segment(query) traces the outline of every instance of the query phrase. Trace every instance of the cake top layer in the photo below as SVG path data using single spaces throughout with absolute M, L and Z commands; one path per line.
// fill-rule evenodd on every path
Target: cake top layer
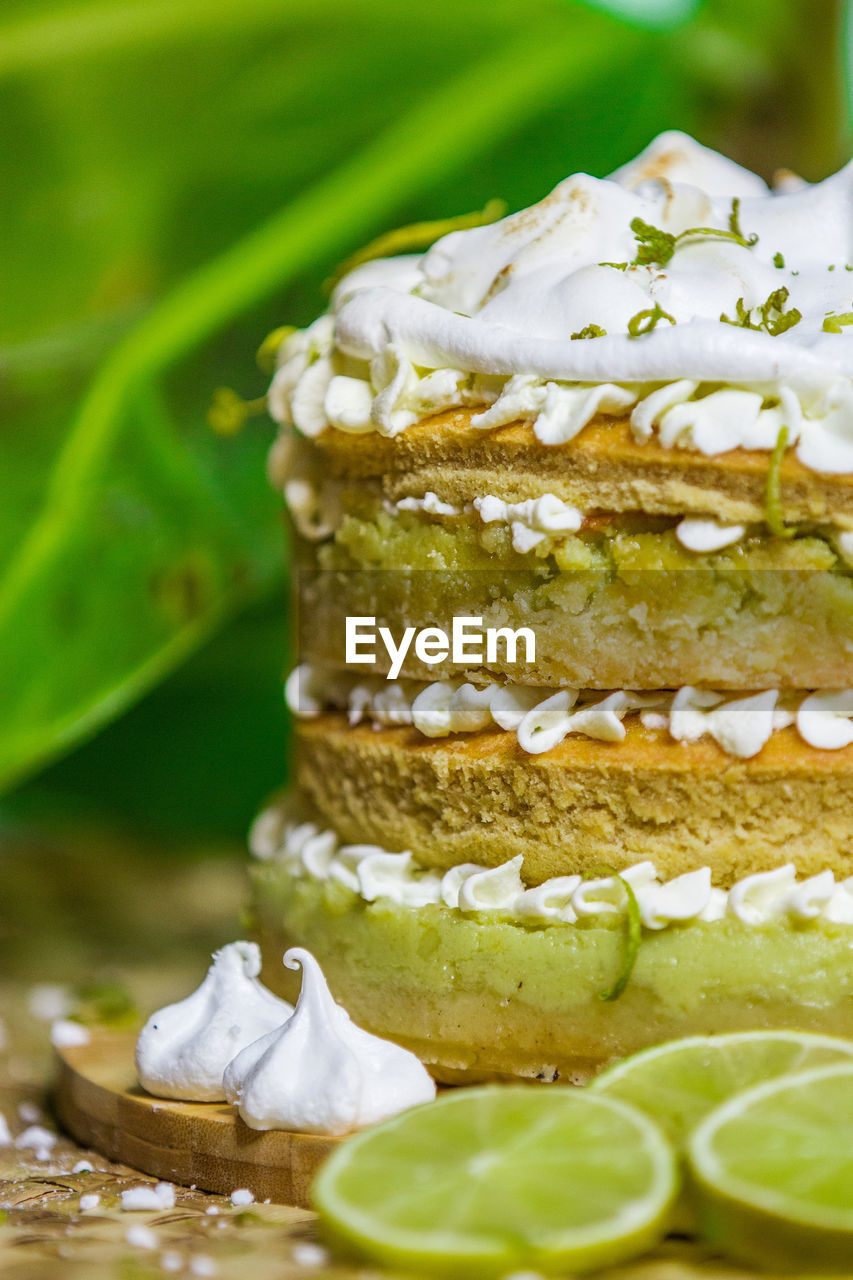
M 728 381 L 785 380 L 807 385 L 838 374 L 853 375 L 853 337 L 827 318 L 849 312 L 853 295 L 853 166 L 818 184 L 773 194 L 760 178 L 678 132 L 659 136 L 639 157 L 604 180 L 580 174 L 566 178 L 540 203 L 491 225 L 455 232 L 442 238 L 420 259 L 385 260 L 364 266 L 342 281 L 336 293 L 336 341 L 344 353 L 370 360 L 396 342 L 414 364 L 498 375 L 525 373 L 548 379 L 629 382 L 681 378 Z
M 346 432 L 395 436 L 426 417 L 450 408 L 476 407 L 470 425 L 488 431 L 510 422 L 532 421 L 537 439 L 548 446 L 566 444 L 600 415 L 630 416 L 632 436 L 642 444 L 656 434 L 663 445 L 715 455 L 739 449 L 773 451 L 782 434 L 805 468 L 822 473 L 853 474 L 853 164 L 812 187 L 789 176 L 774 193 L 756 176 L 682 134 L 662 134 L 636 159 L 604 180 L 581 174 L 565 179 L 542 202 L 496 223 L 446 234 L 425 255 L 370 260 L 339 283 L 326 316 L 283 340 L 268 401 L 274 418 L 314 437 L 330 427 Z

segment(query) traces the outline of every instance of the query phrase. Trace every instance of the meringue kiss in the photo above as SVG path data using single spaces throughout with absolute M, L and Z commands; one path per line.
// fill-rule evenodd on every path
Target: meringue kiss
M 188 998 L 155 1012 L 141 1030 L 136 1047 L 136 1064 L 140 1083 L 148 1092 L 160 1097 L 189 1101 L 224 1101 L 223 1071 L 236 1054 L 290 1017 L 293 1006 L 275 996 L 257 980 L 262 961 L 257 944 L 238 940 L 218 950 L 203 982 Z

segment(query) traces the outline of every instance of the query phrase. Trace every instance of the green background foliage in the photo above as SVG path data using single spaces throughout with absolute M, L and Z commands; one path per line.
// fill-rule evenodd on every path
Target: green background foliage
M 255 397 L 265 388 L 252 356 L 265 332 L 284 322 L 306 324 L 324 304 L 319 286 L 338 260 L 390 225 L 477 209 L 496 195 L 521 208 L 574 170 L 605 174 L 666 127 L 684 128 L 769 177 L 782 165 L 817 180 L 845 161 L 848 150 L 841 7 L 827 0 L 625 0 L 343 0 L 6 0 L 0 15 L 0 475 L 0 777 L 6 820 L 92 811 L 166 837 L 238 838 L 259 801 L 286 773 L 286 730 L 280 683 L 289 645 L 284 537 L 278 503 L 263 474 L 271 427 L 260 419 L 229 440 L 211 434 L 205 416 L 212 389 L 225 383 Z

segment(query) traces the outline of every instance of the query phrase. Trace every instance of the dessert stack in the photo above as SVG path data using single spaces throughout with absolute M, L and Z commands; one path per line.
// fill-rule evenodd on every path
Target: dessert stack
M 253 828 L 253 909 L 269 987 L 292 998 L 281 951 L 304 946 L 320 961 L 334 995 L 359 1026 L 411 1049 L 444 1082 L 509 1077 L 582 1080 L 610 1059 L 674 1036 L 779 1026 L 853 1036 L 853 169 L 810 187 L 788 176 L 780 190 L 681 134 L 667 133 L 609 179 L 570 176 L 539 204 L 492 224 L 446 234 L 426 254 L 365 262 L 339 282 L 326 315 L 282 340 L 268 402 L 280 429 L 269 463 L 294 523 L 300 663 L 286 680 L 296 739 L 295 787 L 261 814 Z

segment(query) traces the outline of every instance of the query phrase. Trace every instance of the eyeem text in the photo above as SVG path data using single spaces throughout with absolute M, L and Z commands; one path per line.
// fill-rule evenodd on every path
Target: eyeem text
M 386 679 L 397 679 L 410 648 L 421 663 L 432 666 L 450 659 L 454 665 L 479 664 L 496 664 L 499 660 L 499 646 L 503 646 L 506 663 L 516 664 L 520 642 L 524 647 L 524 662 L 535 663 L 535 633 L 531 628 L 483 627 L 483 617 L 471 616 L 454 617 L 450 634 L 441 627 L 406 627 L 398 644 L 388 626 L 376 627 L 376 618 L 367 616 L 347 616 L 345 627 L 345 660 L 348 665 L 377 663 L 377 648 L 380 641 L 391 661 Z

